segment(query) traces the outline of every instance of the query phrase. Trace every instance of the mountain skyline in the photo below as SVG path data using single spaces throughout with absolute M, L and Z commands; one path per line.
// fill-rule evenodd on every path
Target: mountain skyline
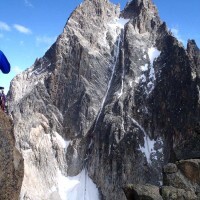
M 14 76 L 32 65 L 37 58 L 42 57 L 49 47 L 55 42 L 58 35 L 62 33 L 64 25 L 66 24 L 67 20 L 71 13 L 82 1 L 78 0 L 71 2 L 61 0 L 55 3 L 54 1 L 49 1 L 48 3 L 30 0 L 18 0 L 14 2 L 11 0 L 2 0 L 2 7 L 5 8 L 1 11 L 0 24 L 0 48 L 7 56 L 11 64 L 11 73 L 7 75 L 0 74 L 0 85 L 5 87 L 5 92 L 7 92 L 9 87 L 10 82 Z M 200 22 L 198 11 L 200 4 L 199 0 L 195 0 L 190 5 L 188 2 L 178 1 L 175 2 L 171 0 L 166 2 L 158 0 L 154 0 L 154 2 L 158 8 L 162 20 L 166 22 L 171 30 L 178 39 L 186 45 L 188 39 L 195 39 L 198 45 L 200 45 L 200 29 L 198 25 Z M 127 1 L 125 0 L 114 0 L 110 2 L 121 4 L 121 9 L 123 9 Z M 191 10 L 192 8 L 193 12 L 187 12 L 187 10 Z M 13 14 L 8 16 L 8 12 Z

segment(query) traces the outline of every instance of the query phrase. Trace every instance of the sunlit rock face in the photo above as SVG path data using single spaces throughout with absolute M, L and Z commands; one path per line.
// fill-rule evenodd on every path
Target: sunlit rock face
M 15 146 L 15 141 L 11 119 L 0 109 L 0 199 L 3 200 L 18 200 L 22 184 L 24 173 L 24 165 L 22 156 Z
M 164 23 L 159 18 L 157 9 L 151 0 L 137 0 L 129 2 L 121 14 L 119 7 L 105 0 L 85 0 L 70 16 L 62 33 L 42 58 L 36 60 L 33 66 L 14 78 L 9 93 L 9 107 L 14 123 L 14 129 L 17 145 L 24 158 L 24 178 L 20 198 L 33 200 L 50 199 L 72 200 L 82 197 L 92 200 L 99 199 L 126 199 L 121 187 L 129 183 L 136 184 L 153 184 L 159 186 L 162 182 L 162 168 L 164 164 L 180 159 L 200 157 L 199 132 L 198 124 L 199 114 L 199 49 L 193 42 L 189 42 L 187 50 L 171 34 Z

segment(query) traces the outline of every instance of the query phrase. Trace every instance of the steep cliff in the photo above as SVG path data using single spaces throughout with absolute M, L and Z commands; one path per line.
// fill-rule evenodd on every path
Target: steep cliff
M 162 168 L 164 164 L 181 159 L 200 158 L 199 111 L 199 50 L 194 41 L 190 41 L 186 50 L 170 32 L 158 16 L 158 12 L 151 0 L 131 0 L 120 14 L 120 8 L 106 0 L 85 0 L 70 16 L 62 34 L 42 58 L 36 60 L 33 66 L 13 79 L 9 93 L 10 100 L 9 105 L 14 122 L 14 128 L 17 146 L 23 154 L 25 172 L 20 199 L 60 199 L 64 200 L 78 197 L 98 199 L 98 194 L 101 199 L 126 199 L 121 187 L 129 183 L 140 184 L 150 183 L 156 185 L 162 184 Z
M 12 124 L 11 119 L 9 119 L 5 113 L 3 113 L 0 108 L 0 199 L 3 200 L 18 200 L 18 199 L 20 192 L 24 174 L 24 165 L 22 156 L 15 146 L 15 141 L 14 137 Z

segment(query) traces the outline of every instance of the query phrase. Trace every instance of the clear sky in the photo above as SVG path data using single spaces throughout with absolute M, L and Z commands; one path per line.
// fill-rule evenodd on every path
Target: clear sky
M 0 86 L 4 86 L 6 91 L 8 90 L 11 79 L 18 73 L 24 70 L 32 65 L 37 57 L 42 57 L 47 49 L 53 44 L 59 34 L 62 33 L 63 28 L 66 23 L 69 16 L 73 9 L 83 1 L 81 0 L 8 0 L 1 0 L 0 23 L 0 49 L 4 52 L 11 64 L 11 74 L 5 75 L 0 72 Z M 157 6 L 162 20 L 167 22 L 168 26 L 181 41 L 186 44 L 188 39 L 195 39 L 198 45 L 200 46 L 200 14 L 199 10 L 200 6 L 200 0 L 194 0 L 190 1 L 186 0 L 154 0 L 154 2 Z M 120 3 L 122 10 L 128 0 L 110 0 L 114 3 Z

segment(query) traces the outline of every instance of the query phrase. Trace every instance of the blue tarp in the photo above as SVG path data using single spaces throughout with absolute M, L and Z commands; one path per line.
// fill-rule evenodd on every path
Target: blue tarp
M 3 52 L 0 50 L 0 69 L 4 74 L 8 74 L 10 71 L 10 64 L 7 59 Z

